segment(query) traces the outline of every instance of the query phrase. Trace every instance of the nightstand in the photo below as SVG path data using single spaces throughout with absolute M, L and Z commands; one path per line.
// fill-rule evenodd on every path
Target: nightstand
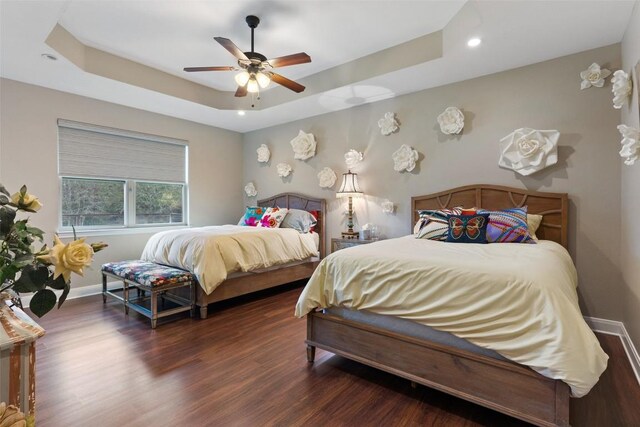
M 374 242 L 379 241 L 379 239 L 371 240 L 351 239 L 331 238 L 331 253 L 338 251 L 338 250 L 354 246 L 366 244 Z

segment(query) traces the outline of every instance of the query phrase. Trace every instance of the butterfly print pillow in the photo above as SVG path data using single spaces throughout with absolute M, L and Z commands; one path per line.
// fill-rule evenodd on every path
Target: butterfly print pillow
M 464 243 L 487 243 L 487 226 L 489 222 L 489 214 L 477 214 L 473 215 L 448 215 L 448 222 L 449 228 L 447 238 L 447 242 Z

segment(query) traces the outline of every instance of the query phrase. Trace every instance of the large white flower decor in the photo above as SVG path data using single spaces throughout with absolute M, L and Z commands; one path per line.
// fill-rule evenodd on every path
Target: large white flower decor
M 391 112 L 387 112 L 378 122 L 378 126 L 380 127 L 382 135 L 386 136 L 397 131 L 399 128 L 399 124 L 395 116 L 395 113 Z
M 640 130 L 630 126 L 622 125 L 618 125 L 618 129 L 623 138 L 621 141 L 622 148 L 618 154 L 625 159 L 624 161 L 625 165 L 633 165 L 638 158 L 640 153 Z
M 437 118 L 440 128 L 441 132 L 448 135 L 453 134 L 459 134 L 463 130 L 464 126 L 464 115 L 458 108 L 454 107 L 447 107 L 444 112 L 440 114 Z
M 520 128 L 500 140 L 501 152 L 499 162 L 499 166 L 505 168 L 510 169 L 524 176 L 527 176 L 554 164 L 557 163 L 557 144 L 560 133 L 556 130 L 536 130 L 528 128 Z
M 613 100 L 613 105 L 615 109 L 621 109 L 629 100 L 631 96 L 632 90 L 632 81 L 628 73 L 627 73 L 622 70 L 618 70 L 613 73 L 613 76 L 611 80 L 612 84 Z
M 286 177 L 292 172 L 292 168 L 290 164 L 286 163 L 279 163 L 276 167 L 278 175 L 278 176 L 283 178 Z
M 605 79 L 612 73 L 607 69 L 601 68 L 600 64 L 594 63 L 589 66 L 588 70 L 581 71 L 580 76 L 582 79 L 581 86 L 581 90 L 589 88 L 593 86 L 598 87 L 604 87 Z
M 417 151 L 411 147 L 405 144 L 403 144 L 398 150 L 393 153 L 392 158 L 394 162 L 394 170 L 398 172 L 406 171 L 411 172 L 415 168 L 419 155 Z
M 253 182 L 250 182 L 245 185 L 244 190 L 247 196 L 250 197 L 254 197 L 257 195 L 257 191 Z
M 310 133 L 308 134 L 300 130 L 298 135 L 292 140 L 290 142 L 294 152 L 294 159 L 303 160 L 309 159 L 315 155 L 316 149 L 316 143 L 314 135 Z
M 266 144 L 261 144 L 256 151 L 257 153 L 257 161 L 261 163 L 266 163 L 269 161 L 271 152 Z
M 352 169 L 360 163 L 363 159 L 364 158 L 363 153 L 359 152 L 354 149 L 350 149 L 344 156 L 346 165 L 348 169 Z
M 322 188 L 329 188 L 333 187 L 337 179 L 337 175 L 332 169 L 328 167 L 324 167 L 317 175 L 319 182 L 319 186 Z
M 393 214 L 395 207 L 394 203 L 387 199 L 381 203 L 382 212 L 386 214 Z

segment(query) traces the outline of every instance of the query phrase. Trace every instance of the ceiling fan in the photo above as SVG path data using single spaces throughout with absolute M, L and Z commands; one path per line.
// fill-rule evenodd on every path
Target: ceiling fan
M 267 59 L 264 55 L 254 51 L 254 30 L 261 20 L 256 16 L 250 15 L 245 18 L 247 23 L 251 30 L 251 52 L 242 52 L 230 39 L 219 37 L 213 38 L 237 58 L 238 67 L 232 66 L 188 67 L 183 70 L 187 72 L 212 71 L 242 71 L 234 77 L 238 86 L 235 97 L 243 97 L 250 93 L 258 93 L 260 88 L 266 88 L 272 81 L 298 93 L 303 92 L 306 87 L 300 84 L 272 71 L 273 68 L 282 67 L 311 62 L 310 56 L 303 52 L 271 59 Z

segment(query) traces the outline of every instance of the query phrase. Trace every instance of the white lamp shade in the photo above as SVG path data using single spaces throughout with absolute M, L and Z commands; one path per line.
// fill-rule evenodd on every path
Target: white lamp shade
M 235 76 L 235 80 L 238 85 L 240 86 L 244 86 L 246 85 L 250 78 L 250 74 L 246 71 L 242 71 Z
M 266 88 L 269 84 L 271 80 L 270 79 L 267 75 L 261 72 L 257 72 L 255 77 L 258 83 L 261 88 Z
M 258 83 L 255 78 L 256 77 L 251 77 L 248 82 L 247 85 L 247 91 L 250 93 L 256 93 L 259 91 L 259 87 Z
M 355 197 L 360 196 L 363 194 L 359 186 L 357 178 L 357 174 L 353 173 L 349 172 L 343 174 L 343 180 L 342 184 L 340 188 L 336 194 L 336 197 Z

